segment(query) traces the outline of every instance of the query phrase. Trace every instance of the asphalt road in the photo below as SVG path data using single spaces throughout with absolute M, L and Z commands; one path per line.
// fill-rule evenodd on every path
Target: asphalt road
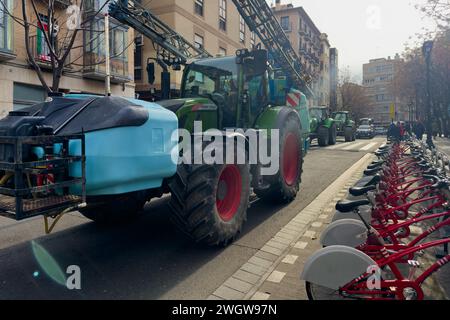
M 224 249 L 209 248 L 193 243 L 173 227 L 168 218 L 167 198 L 154 201 L 148 204 L 145 211 L 137 221 L 118 227 L 101 228 L 76 213 L 65 216 L 51 236 L 44 236 L 42 217 L 17 223 L 0 217 L 0 299 L 203 299 L 208 296 L 229 277 L 276 233 L 313 200 L 337 178 L 368 152 L 374 151 L 383 141 L 382 137 L 371 140 L 361 140 L 346 144 L 341 141 L 336 146 L 323 149 L 313 146 L 305 161 L 302 187 L 297 200 L 287 206 L 271 206 L 258 202 L 249 209 L 249 219 L 238 242 Z M 52 262 L 57 264 L 64 272 L 68 266 L 77 265 L 81 270 L 81 290 L 70 290 L 50 278 L 45 272 L 55 266 Z M 51 258 L 39 263 L 32 250 L 33 242 L 45 250 Z

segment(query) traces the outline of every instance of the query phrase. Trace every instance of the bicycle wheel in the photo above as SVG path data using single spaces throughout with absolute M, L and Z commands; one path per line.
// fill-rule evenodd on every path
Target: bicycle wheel
M 308 282 L 306 282 L 306 289 L 309 300 L 325 301 L 336 300 L 353 300 L 342 296 L 338 290 L 331 289 L 318 285 Z

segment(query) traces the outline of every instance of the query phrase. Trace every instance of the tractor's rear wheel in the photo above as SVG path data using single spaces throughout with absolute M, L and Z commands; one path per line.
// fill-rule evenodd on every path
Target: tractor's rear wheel
M 344 129 L 345 141 L 346 142 L 350 142 L 355 141 L 355 136 L 352 129 L 353 128 L 347 127 Z
M 91 199 L 88 199 L 88 207 L 79 210 L 85 217 L 99 224 L 104 225 L 117 224 L 134 220 L 139 215 L 148 199 L 146 192 L 136 192 L 132 193 L 114 196 L 95 197 Z
M 329 129 L 329 145 L 335 145 L 337 141 L 337 128 L 335 124 Z
M 303 169 L 303 148 L 300 125 L 297 119 L 290 117 L 285 123 L 284 127 L 280 129 L 280 169 L 276 175 L 267 177 L 264 178 L 270 185 L 269 189 L 261 190 L 254 190 L 258 197 L 264 200 L 277 203 L 290 203 L 295 199 L 299 191 Z
M 324 147 L 328 146 L 329 145 L 330 137 L 329 129 L 325 127 L 321 126 L 318 130 L 318 140 L 319 146 Z
M 180 165 L 176 175 L 169 184 L 172 195 L 169 205 L 172 211 L 172 220 L 178 228 L 197 242 L 213 246 L 225 246 L 234 241 L 241 231 L 243 225 L 247 218 L 247 210 L 249 205 L 250 189 L 250 169 L 248 164 L 201 165 Z M 239 152 L 245 152 L 245 150 L 238 150 L 235 154 Z

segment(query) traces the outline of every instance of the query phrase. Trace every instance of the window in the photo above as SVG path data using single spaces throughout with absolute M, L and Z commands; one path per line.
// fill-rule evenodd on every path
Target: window
M 289 16 L 283 16 L 285 17 L 281 17 L 281 27 L 282 27 L 284 31 L 289 31 L 291 30 L 290 25 L 290 20 Z
M 13 87 L 13 110 L 19 110 L 23 108 L 31 106 L 44 101 L 46 97 L 46 92 L 42 87 L 19 83 L 14 82 Z
M 197 34 L 195 34 L 194 37 L 194 44 L 196 48 L 200 49 L 204 48 L 204 38 L 201 36 Z
M 244 17 L 240 16 L 240 41 L 241 43 L 245 43 L 246 33 L 246 29 Z
M 204 1 L 202 0 L 195 0 L 194 9 L 195 13 L 198 15 L 203 16 L 204 14 Z
M 227 29 L 227 1 L 225 0 L 219 0 L 219 29 L 223 31 L 226 31 Z
M 3 5 L 7 8 L 9 12 L 13 13 L 14 10 L 13 5 L 13 0 L 2 1 L 2 3 L 0 6 L 0 51 L 12 51 L 12 37 L 13 33 L 12 30 L 13 24 L 12 26 L 13 21 L 9 15 L 5 11 Z
M 104 20 L 102 17 L 98 17 L 90 23 L 84 33 L 85 41 L 84 49 L 85 51 L 85 71 L 90 72 L 105 72 L 104 63 L 99 63 L 105 59 L 104 32 L 98 32 L 104 29 Z M 128 34 L 127 29 L 115 24 L 110 21 L 109 43 L 110 47 L 110 72 L 115 75 L 128 76 L 128 57 L 127 52 Z
M 222 56 L 226 56 L 227 54 L 227 50 L 225 48 L 219 47 L 219 55 Z

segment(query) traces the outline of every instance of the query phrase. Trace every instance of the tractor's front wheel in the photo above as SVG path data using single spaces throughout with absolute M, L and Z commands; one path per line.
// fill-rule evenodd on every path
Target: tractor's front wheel
M 337 141 L 337 128 L 335 124 L 334 125 L 333 124 L 329 130 L 329 145 L 335 145 Z
M 265 177 L 265 179 L 270 185 L 269 189 L 261 190 L 254 190 L 258 197 L 265 200 L 277 203 L 290 203 L 295 199 L 299 191 L 303 169 L 303 147 L 301 133 L 301 128 L 299 122 L 294 117 L 290 117 L 285 123 L 284 127 L 280 129 L 280 168 L 277 174 L 273 176 Z
M 325 147 L 329 145 L 329 140 L 330 136 L 329 129 L 325 127 L 321 126 L 318 130 L 318 138 L 319 146 L 321 147 Z
M 347 127 L 344 129 L 345 141 L 346 142 L 350 142 L 355 141 L 356 138 L 354 132 L 353 134 L 353 129 L 349 127 Z
M 197 242 L 213 246 L 226 246 L 237 238 L 247 217 L 247 210 L 249 205 L 250 189 L 250 170 L 248 164 L 224 164 L 222 165 L 180 165 L 177 173 L 169 185 L 172 195 L 169 204 L 172 211 L 172 220 L 179 229 Z

